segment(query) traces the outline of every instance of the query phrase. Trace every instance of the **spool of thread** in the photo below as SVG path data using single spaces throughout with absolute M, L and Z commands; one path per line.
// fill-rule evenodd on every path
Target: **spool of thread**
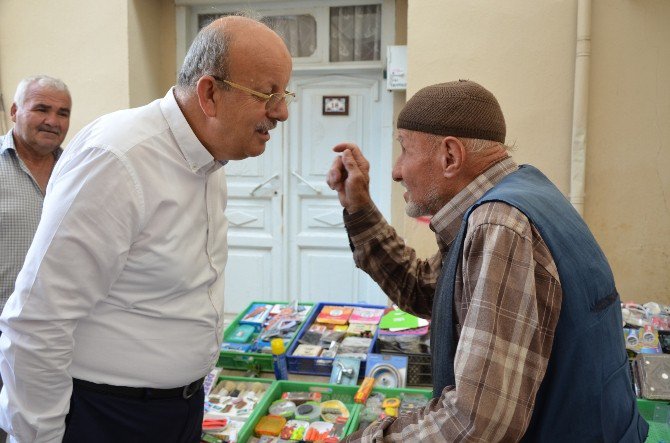
M 638 345 L 639 341 L 636 329 L 631 329 L 626 339 L 626 341 L 627 345 L 633 347 Z
M 339 417 L 344 417 L 346 422 L 349 417 L 349 411 L 345 404 L 339 400 L 329 400 L 321 403 L 321 414 L 320 412 L 321 419 L 327 422 L 335 423 Z
M 257 382 L 255 382 L 251 384 L 250 389 L 253 392 L 257 394 L 259 394 L 263 392 L 265 388 L 264 389 L 263 383 Z
M 312 401 L 307 402 L 297 406 L 295 413 L 295 419 L 307 421 L 311 423 L 312 422 L 320 419 L 321 408 L 319 403 Z
M 296 413 L 297 407 L 295 403 L 289 400 L 279 399 L 272 403 L 268 410 L 269 414 L 281 416 L 288 419 L 292 418 Z
M 650 325 L 646 325 L 644 328 L 644 332 L 642 338 L 643 342 L 647 344 L 651 344 L 655 342 L 656 338 L 653 327 Z
M 210 393 L 212 395 L 216 394 L 217 395 L 225 396 L 229 393 L 228 392 L 225 388 L 225 381 L 219 381 L 221 382 L 217 383 Z

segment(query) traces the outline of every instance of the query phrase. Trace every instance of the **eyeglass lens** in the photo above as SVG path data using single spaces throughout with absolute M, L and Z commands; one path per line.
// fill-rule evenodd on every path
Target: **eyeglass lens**
M 281 94 L 275 93 L 277 94 L 272 94 L 268 101 L 266 103 L 266 109 L 272 109 L 278 105 L 279 105 L 282 100 L 284 100 L 287 106 L 294 100 L 294 96 L 290 94 Z

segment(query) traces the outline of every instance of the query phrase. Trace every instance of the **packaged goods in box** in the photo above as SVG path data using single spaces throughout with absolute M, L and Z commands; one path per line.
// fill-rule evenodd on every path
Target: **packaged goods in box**
M 383 311 L 384 306 L 356 304 L 337 304 L 325 302 L 317 304 L 299 332 L 296 339 L 288 350 L 289 373 L 330 376 L 332 372 L 335 357 L 342 357 L 355 358 L 361 360 L 360 374 L 364 374 L 366 356 L 373 350 L 377 334 L 377 325 L 366 323 L 348 323 L 352 315 L 356 315 L 357 322 L 364 318 L 367 322 L 381 317 L 379 310 Z
M 669 378 L 670 372 L 670 355 L 666 354 L 639 354 L 634 361 L 634 380 L 636 388 L 642 398 L 656 400 L 670 400 L 670 382 Z
M 404 388 L 382 388 L 377 386 L 373 388 L 371 392 L 357 411 L 348 430 L 349 435 L 359 430 L 364 429 L 372 423 L 386 416 L 397 416 L 402 413 L 411 411 L 418 408 L 424 407 L 432 397 L 432 390 Z
M 246 441 L 239 438 L 240 434 L 255 412 L 256 407 L 259 406 L 273 385 L 274 381 L 269 379 L 235 377 L 227 376 L 218 376 L 220 368 L 213 370 L 215 380 L 206 379 L 205 386 L 205 397 L 202 440 L 211 443 L 228 442 L 233 443 Z
M 317 383 L 277 381 L 266 398 L 258 407 L 258 412 L 239 435 L 239 440 L 251 443 L 279 438 L 284 440 L 307 441 L 326 441 L 335 443 L 348 435 L 350 425 L 360 406 L 353 402 L 353 396 L 357 388 L 353 386 L 341 386 Z
M 254 301 L 242 312 L 235 319 L 225 330 L 220 355 L 217 366 L 225 368 L 257 372 L 273 372 L 271 348 L 270 342 L 274 338 L 283 338 L 286 350 L 292 344 L 298 331 L 313 308 L 313 303 L 299 303 L 295 301 L 290 303 L 284 303 L 260 301 Z

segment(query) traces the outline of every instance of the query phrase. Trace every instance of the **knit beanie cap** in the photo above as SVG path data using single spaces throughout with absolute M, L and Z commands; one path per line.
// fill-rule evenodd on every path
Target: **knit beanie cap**
M 451 82 L 436 84 L 423 88 L 408 100 L 398 117 L 397 128 L 445 136 L 454 136 L 495 141 L 505 143 L 506 127 L 504 117 L 498 102 L 493 94 L 477 83 L 467 80 L 460 80 Z

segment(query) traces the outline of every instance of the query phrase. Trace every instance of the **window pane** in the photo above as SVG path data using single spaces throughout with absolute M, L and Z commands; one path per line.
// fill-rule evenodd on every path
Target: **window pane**
M 232 14 L 198 14 L 198 30 L 200 30 L 208 25 L 215 20 L 221 17 L 227 16 Z
M 313 54 L 316 48 L 316 20 L 312 15 L 306 14 L 301 15 L 293 15 L 271 16 L 264 17 L 260 20 L 281 36 L 289 49 L 292 57 L 307 57 Z M 198 29 L 201 29 L 218 18 L 230 15 L 234 15 L 234 13 L 226 13 L 222 14 L 198 14 Z
M 330 62 L 380 60 L 381 34 L 381 5 L 334 7 L 330 8 Z
M 292 57 L 307 57 L 312 55 L 316 49 L 316 43 L 317 27 L 315 18 L 311 15 L 305 14 L 303 15 L 295 15 L 273 16 L 264 17 L 262 21 L 281 36 L 289 49 Z

